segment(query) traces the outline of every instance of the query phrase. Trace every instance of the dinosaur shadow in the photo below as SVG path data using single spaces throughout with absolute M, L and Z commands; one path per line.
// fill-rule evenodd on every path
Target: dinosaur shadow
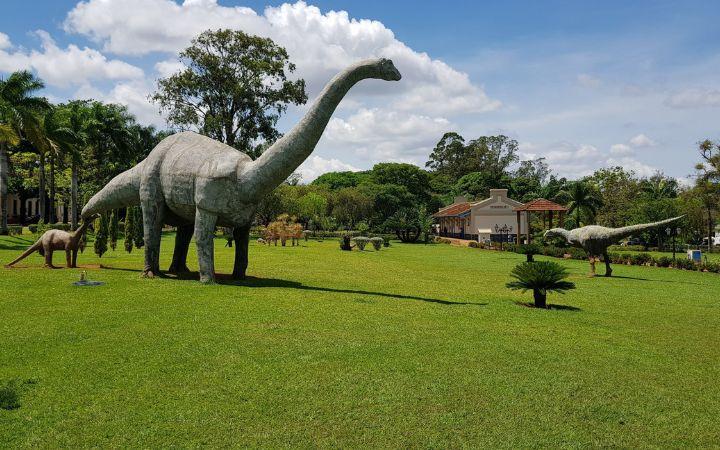
M 567 305 L 552 304 L 548 303 L 546 309 L 556 310 L 573 311 L 582 311 L 582 309 L 578 307 Z M 531 302 L 526 302 L 516 301 L 515 303 L 520 306 L 536 309 L 543 309 L 541 308 L 536 308 L 535 304 Z
M 222 285 L 241 286 L 251 288 L 287 288 L 292 289 L 334 293 L 366 295 L 407 300 L 414 300 L 446 305 L 463 305 L 484 306 L 488 303 L 465 302 L 453 301 L 417 296 L 379 292 L 360 290 L 331 288 L 315 286 L 308 286 L 296 281 L 268 278 L 261 278 L 249 276 L 242 280 L 233 279 L 230 274 L 216 274 L 216 283 Z M 194 271 L 175 275 L 173 274 L 164 274 L 159 276 L 163 278 L 179 280 L 190 280 L 199 281 L 199 275 L 198 271 Z M 134 269 L 102 266 L 103 269 L 136 272 L 140 273 L 140 270 Z
M 6 236 L 0 244 L 0 250 L 11 250 L 16 251 L 21 250 L 25 250 L 35 242 L 35 240 L 25 239 L 20 237 L 14 236 Z

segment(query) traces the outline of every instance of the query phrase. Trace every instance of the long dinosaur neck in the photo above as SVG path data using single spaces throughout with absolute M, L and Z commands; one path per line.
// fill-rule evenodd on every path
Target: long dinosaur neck
M 89 221 L 88 220 L 84 220 L 80 227 L 73 232 L 72 235 L 72 239 L 74 243 L 77 243 L 82 237 L 86 229 L 89 225 Z
M 373 77 L 371 67 L 365 62 L 361 62 L 347 68 L 334 77 L 325 87 L 309 110 L 297 125 L 268 149 L 255 161 L 249 165 L 239 181 L 247 186 L 251 195 L 256 198 L 260 198 L 271 191 L 289 177 L 314 149 L 338 104 L 352 86 L 363 79 Z

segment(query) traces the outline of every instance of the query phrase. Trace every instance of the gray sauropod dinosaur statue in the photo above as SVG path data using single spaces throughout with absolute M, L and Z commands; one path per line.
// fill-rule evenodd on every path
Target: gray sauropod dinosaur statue
M 37 250 L 45 259 L 44 267 L 54 268 L 52 261 L 53 252 L 64 250 L 66 254 L 66 264 L 68 268 L 72 268 L 76 267 L 78 249 L 84 249 L 84 242 L 82 237 L 90 221 L 85 220 L 77 230 L 73 232 L 69 232 L 55 229 L 47 230 L 36 242 L 17 258 L 5 266 L 10 267 L 22 260 Z
M 104 211 L 140 204 L 143 218 L 145 246 L 145 265 L 143 275 L 151 277 L 159 273 L 159 256 L 161 228 L 164 223 L 178 226 L 171 272 L 187 271 L 185 261 L 190 240 L 194 234 L 196 240 L 201 282 L 213 282 L 215 277 L 213 239 L 215 226 L 233 227 L 237 243 L 234 276 L 243 278 L 246 270 L 249 227 L 258 204 L 265 196 L 284 181 L 313 151 L 336 107 L 352 86 L 364 79 L 371 78 L 397 82 L 402 77 L 390 59 L 361 60 L 339 73 L 328 83 L 300 122 L 254 161 L 242 152 L 212 139 L 190 132 L 179 133 L 166 138 L 153 149 L 147 158 L 131 169 L 115 177 L 87 203 L 82 212 L 82 218 Z
M 616 244 L 622 239 L 638 232 L 672 223 L 682 218 L 683 216 L 678 217 L 672 218 L 656 222 L 629 226 L 618 228 L 611 228 L 595 225 L 586 226 L 571 230 L 567 230 L 560 228 L 554 228 L 545 232 L 544 237 L 562 237 L 571 245 L 585 250 L 589 258 L 591 269 L 591 275 L 595 276 L 595 264 L 601 255 L 605 261 L 606 269 L 605 276 L 609 277 L 612 273 L 609 256 L 606 249 L 611 245 Z

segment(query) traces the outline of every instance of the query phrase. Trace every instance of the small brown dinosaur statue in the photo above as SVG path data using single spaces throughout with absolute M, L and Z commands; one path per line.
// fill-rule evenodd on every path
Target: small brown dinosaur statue
M 66 263 L 68 268 L 75 268 L 77 259 L 78 250 L 84 250 L 85 243 L 82 237 L 90 222 L 86 220 L 82 224 L 75 232 L 69 232 L 61 230 L 47 230 L 37 241 L 15 260 L 7 264 L 5 267 L 10 267 L 36 251 L 45 258 L 44 267 L 55 268 L 52 263 L 52 256 L 54 251 L 64 250 L 66 254 Z

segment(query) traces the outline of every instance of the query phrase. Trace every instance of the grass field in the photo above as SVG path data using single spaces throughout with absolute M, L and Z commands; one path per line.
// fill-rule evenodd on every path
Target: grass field
M 556 260 L 568 268 L 578 289 L 565 295 L 549 295 L 549 302 L 564 307 L 542 311 L 517 304 L 533 296 L 504 288 L 510 270 L 524 256 L 444 245 L 394 245 L 379 252 L 341 252 L 336 241 L 302 243 L 300 247 L 251 246 L 248 281 L 205 286 L 193 280 L 139 279 L 143 253 L 110 252 L 99 261 L 89 248 L 79 259 L 80 264 L 106 268 L 87 268 L 90 279 L 107 282 L 103 287 L 72 287 L 81 269 L 41 269 L 42 258 L 33 255 L 14 269 L 0 269 L 0 384 L 15 380 L 20 394 L 20 408 L 0 411 L 0 447 L 193 447 L 197 446 L 332 447 L 579 447 L 594 446 L 645 447 L 712 447 L 720 443 L 720 279 L 719 275 L 648 267 L 616 266 L 614 278 L 587 278 L 587 262 Z M 1 237 L 0 262 L 10 261 L 30 243 L 30 238 Z M 217 271 L 228 274 L 232 265 L 232 252 L 217 240 Z M 164 236 L 163 268 L 169 264 L 173 236 Z M 191 269 L 196 267 L 194 252 L 190 257 Z

